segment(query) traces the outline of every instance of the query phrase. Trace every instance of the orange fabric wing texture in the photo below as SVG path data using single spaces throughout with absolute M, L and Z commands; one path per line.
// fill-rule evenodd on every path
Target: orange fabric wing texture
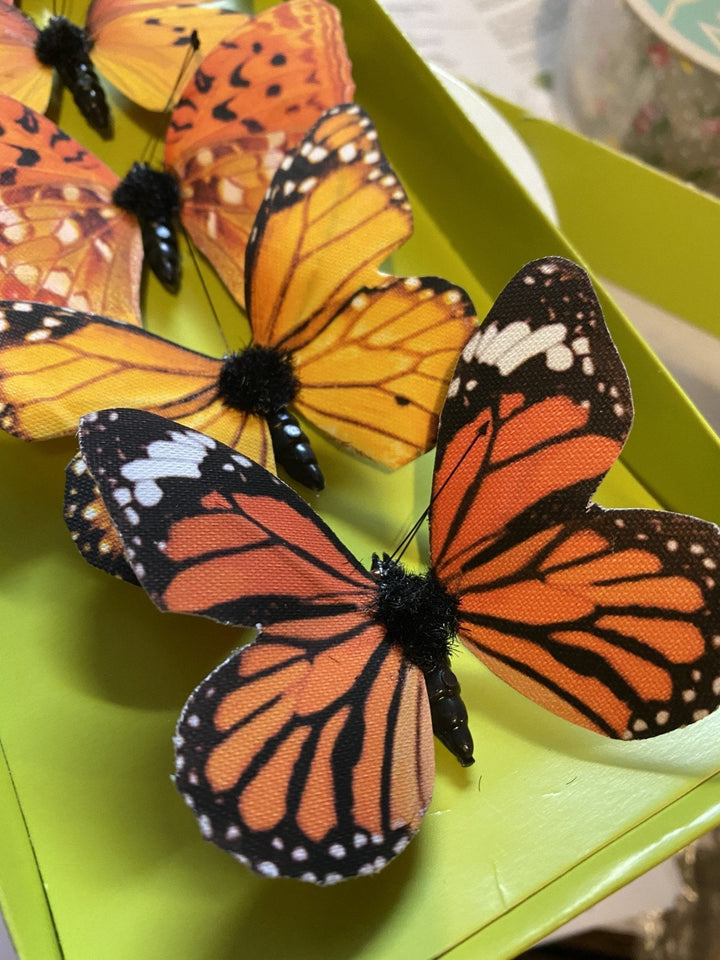
M 433 446 L 439 413 L 457 353 L 474 327 L 474 309 L 465 292 L 449 283 L 433 277 L 399 279 L 379 272 L 380 263 L 412 234 L 412 216 L 406 194 L 384 156 L 370 118 L 358 106 L 350 104 L 330 109 L 281 165 L 257 217 L 247 254 L 247 305 L 255 343 L 291 355 L 299 385 L 293 407 L 341 443 L 389 467 L 399 467 Z
M 354 88 L 337 9 L 321 0 L 293 0 L 277 5 L 232 30 L 212 52 L 202 32 L 203 50 L 207 55 L 182 92 L 170 120 L 164 155 L 165 167 L 176 175 L 181 187 L 182 221 L 198 247 L 207 255 L 238 302 L 244 304 L 244 253 L 257 210 L 283 157 L 329 107 L 353 98 Z
M 458 363 L 441 418 L 431 518 L 431 551 L 436 575 L 458 599 L 460 637 L 483 662 L 515 688 L 558 715 L 603 734 L 628 739 L 653 736 L 700 719 L 717 707 L 720 695 L 720 603 L 716 582 L 720 553 L 720 532 L 715 525 L 690 517 L 650 510 L 607 510 L 587 501 L 621 450 L 632 421 L 632 401 L 626 373 L 607 329 L 589 279 L 581 268 L 557 257 L 528 263 L 504 289 L 478 333 L 470 339 Z
M 132 324 L 139 324 L 139 290 L 142 261 L 142 242 L 137 221 L 112 203 L 112 193 L 119 183 L 117 175 L 49 120 L 0 93 L 0 298 L 29 299 L 104 314 Z
M 417 829 L 431 797 L 434 763 L 428 699 L 421 671 L 384 639 L 384 629 L 369 615 L 377 584 L 294 492 L 257 464 L 204 436 L 139 410 L 106 410 L 83 419 L 80 430 L 81 452 L 97 482 L 139 581 L 160 609 L 204 615 L 225 623 L 258 626 L 260 638 L 236 653 L 200 684 L 183 709 L 176 733 L 176 785 L 197 817 L 202 834 L 265 877 L 288 876 L 323 885 L 377 871 L 405 847 Z

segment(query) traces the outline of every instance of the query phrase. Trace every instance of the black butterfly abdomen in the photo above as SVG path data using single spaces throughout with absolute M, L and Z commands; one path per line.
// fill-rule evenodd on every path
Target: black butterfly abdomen
M 45 28 L 39 32 L 35 45 L 35 53 L 40 62 L 55 69 L 62 82 L 70 91 L 79 109 L 89 124 L 100 133 L 107 134 L 110 128 L 110 115 L 106 97 L 89 56 L 91 43 L 86 33 L 63 17 L 53 17 Z
M 177 236 L 177 220 L 180 209 L 180 193 L 177 181 L 171 173 L 154 170 L 146 163 L 135 163 L 120 185 L 113 191 L 113 203 L 137 217 L 141 231 L 145 259 L 152 271 L 170 292 L 176 292 L 179 286 L 181 273 L 180 258 Z
M 281 464 L 291 477 L 311 489 L 320 491 L 324 488 L 324 479 L 308 437 L 301 428 L 297 419 L 286 407 L 282 407 L 267 418 L 276 461 Z
M 313 490 L 323 490 L 324 479 L 309 439 L 288 407 L 299 391 L 300 385 L 295 374 L 291 354 L 270 347 L 251 345 L 242 351 L 226 356 L 218 383 L 218 394 L 227 405 L 241 411 L 264 417 L 269 427 L 275 459 L 293 479 Z
M 398 562 L 385 555 L 381 559 L 375 554 L 371 570 L 378 584 L 378 592 L 372 615 L 385 629 L 388 642 L 398 646 L 406 658 L 422 670 L 425 678 L 434 734 L 464 767 L 473 764 L 473 741 L 469 729 L 467 711 L 460 694 L 460 684 L 449 664 L 450 649 L 459 625 L 457 601 L 440 582 L 432 570 L 420 575 L 409 572 Z
M 423 670 L 429 699 L 434 734 L 453 755 L 458 759 L 462 766 L 470 766 L 473 762 L 473 741 L 469 730 L 467 709 L 460 694 L 460 684 L 447 659 L 434 668 Z

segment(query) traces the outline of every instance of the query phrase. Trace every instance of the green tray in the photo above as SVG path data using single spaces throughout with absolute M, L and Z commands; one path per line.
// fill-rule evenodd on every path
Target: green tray
M 239 957 L 338 958 L 438 957 L 507 958 L 720 820 L 720 765 L 717 756 L 720 714 L 655 742 L 614 743 L 564 723 L 507 688 L 466 653 L 456 657 L 477 746 L 475 767 L 464 770 L 438 747 L 435 798 L 416 841 L 380 875 L 324 889 L 256 877 L 201 839 L 194 820 L 171 785 L 173 724 L 189 691 L 243 638 L 238 632 L 196 619 L 159 614 L 139 590 L 105 577 L 81 562 L 62 521 L 63 467 L 75 448 L 71 440 L 29 445 L 0 436 L 0 743 L 0 902 L 22 960 L 178 960 L 234 960 Z M 341 0 L 342 12 L 361 103 L 377 121 L 383 146 L 410 193 L 416 214 L 417 234 L 393 263 L 399 273 L 438 273 L 467 286 L 481 315 L 508 278 L 526 261 L 545 254 L 580 255 L 547 220 L 372 0 Z M 615 306 L 603 295 L 609 323 L 633 380 L 638 418 L 625 454 L 601 488 L 605 505 L 669 507 L 719 520 L 720 443 Z M 329 488 L 311 502 L 361 558 L 394 547 L 427 502 L 433 457 L 392 474 L 344 454 L 316 438 Z M 148 280 L 146 312 L 152 329 L 199 348 L 222 351 L 222 345 L 187 258 L 182 294 L 175 300 Z M 153 126 L 146 115 L 126 103 L 110 145 L 89 131 L 64 95 L 59 121 L 123 174 Z M 231 343 L 247 333 L 240 314 L 207 267 L 206 273 Z M 618 248 L 628 241 L 621 217 L 607 235 Z M 70 16 L 80 21 L 84 2 L 75 1 Z M 420 541 L 411 559 L 424 556 Z

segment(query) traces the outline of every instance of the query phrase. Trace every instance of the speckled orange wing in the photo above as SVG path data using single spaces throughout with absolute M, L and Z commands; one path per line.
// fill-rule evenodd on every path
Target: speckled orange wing
M 139 288 L 143 254 L 138 221 L 112 204 L 111 195 L 120 180 L 108 167 L 50 121 L 11 98 L 0 94 L 0 298 L 40 301 L 106 315 L 134 324 L 139 324 Z
M 103 502 L 96 484 L 79 452 L 71 461 L 66 470 L 64 510 L 65 521 L 72 539 L 80 553 L 88 563 L 119 579 L 136 584 L 137 580 L 125 556 L 122 542 Z
M 295 146 L 308 128 L 332 105 L 352 99 L 354 89 L 337 10 L 322 0 L 295 0 L 279 4 L 254 18 L 226 37 L 204 60 L 184 90 L 171 117 L 165 148 L 165 164 L 180 180 L 183 201 L 182 220 L 198 247 L 207 255 L 239 303 L 244 304 L 244 258 L 247 241 L 260 203 L 285 152 Z

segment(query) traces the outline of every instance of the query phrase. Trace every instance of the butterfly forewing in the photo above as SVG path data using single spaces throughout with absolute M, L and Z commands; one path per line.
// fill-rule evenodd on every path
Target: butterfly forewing
M 212 52 L 203 37 L 204 60 L 181 94 L 170 121 L 165 150 L 165 165 L 174 171 L 181 184 L 183 199 L 183 222 L 197 245 L 209 257 L 239 303 L 244 303 L 244 251 L 260 203 L 285 152 L 295 147 L 307 129 L 332 105 L 352 99 L 354 90 L 337 9 L 319 0 L 294 0 L 275 6 L 228 33 Z
M 479 332 L 470 340 L 458 364 L 441 421 L 431 522 L 432 551 L 437 574 L 458 597 L 461 639 L 509 684 L 559 715 L 607 735 L 626 738 L 655 735 L 703 717 L 717 705 L 720 692 L 720 611 L 714 574 L 720 553 L 720 534 L 714 525 L 676 514 L 642 510 L 607 511 L 587 501 L 619 454 L 633 418 L 628 379 L 605 324 L 589 280 L 581 268 L 555 257 L 528 264 L 505 288 Z
M 172 0 L 93 0 L 88 11 L 86 30 L 92 46 L 92 59 L 101 74 L 131 100 L 149 110 L 160 111 L 168 108 L 170 99 L 183 69 L 188 67 L 187 54 L 192 42 L 193 31 L 197 31 L 200 47 L 193 61 L 196 66 L 201 58 L 247 17 L 218 2 L 180 2 Z
M 160 609 L 202 614 L 231 624 L 259 626 L 261 636 L 212 673 L 190 697 L 179 722 L 176 741 L 177 785 L 197 816 L 203 834 L 265 876 L 291 876 L 323 884 L 381 869 L 414 835 L 431 797 L 433 773 L 432 730 L 422 672 L 408 663 L 367 613 L 376 589 L 372 578 L 295 493 L 258 465 L 203 436 L 141 411 L 104 411 L 83 420 L 80 433 L 83 455 L 118 529 L 137 578 Z
M 245 415 L 224 405 L 217 394 L 221 361 L 187 349 L 133 326 L 91 314 L 29 302 L 0 302 L 0 428 L 29 441 L 74 433 L 79 416 L 104 406 L 109 399 L 175 417 L 234 446 L 239 446 L 271 468 L 274 464 L 266 424 L 261 417 Z
M 433 446 L 438 415 L 457 353 L 474 326 L 474 308 L 463 290 L 435 277 L 394 278 L 378 272 L 381 261 L 410 235 L 413 223 L 407 197 L 382 152 L 370 119 L 357 105 L 348 104 L 329 110 L 280 167 L 259 213 L 248 251 L 248 304 L 253 334 L 257 342 L 292 352 L 300 385 L 295 404 L 299 411 L 340 442 L 393 468 L 402 465 Z
M 550 497 L 555 509 L 570 517 L 585 508 L 592 493 L 619 453 L 632 422 L 632 403 L 626 371 L 608 334 L 590 280 L 581 268 L 557 257 L 528 263 L 504 288 L 478 332 L 471 337 L 460 356 L 441 417 L 433 487 L 431 534 L 434 561 L 446 578 L 458 575 L 464 559 L 502 535 L 506 524 L 525 511 L 532 517 L 534 508 Z M 454 503 L 459 509 L 444 507 Z
M 357 105 L 348 104 L 328 110 L 277 171 L 268 194 L 259 211 L 247 255 L 247 303 L 255 340 L 291 350 L 311 340 L 354 294 L 388 279 L 378 271 L 379 264 L 412 234 L 412 215 L 407 197 L 380 149 L 372 121 Z
M 137 221 L 112 203 L 112 193 L 119 182 L 117 175 L 49 120 L 10 98 L 0 93 L 0 297 L 35 300 L 109 315 L 132 324 L 139 324 L 139 286 L 142 261 L 142 244 Z

